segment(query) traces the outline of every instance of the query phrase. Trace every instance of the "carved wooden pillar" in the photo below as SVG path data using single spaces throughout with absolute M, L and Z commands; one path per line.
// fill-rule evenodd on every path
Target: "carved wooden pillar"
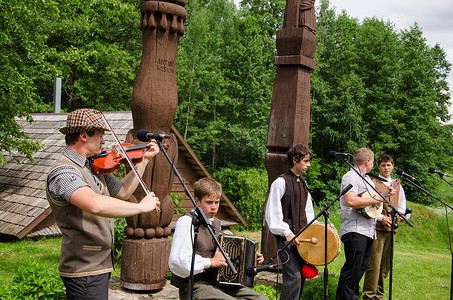
M 184 22 L 186 17 L 185 0 L 169 0 L 165 1 L 147 0 L 142 3 L 140 8 L 141 14 L 140 28 L 143 33 L 143 43 L 142 58 L 140 67 L 133 90 L 132 103 L 133 129 L 128 132 L 126 141 L 136 144 L 144 144 L 136 139 L 136 132 L 141 129 L 145 129 L 151 132 L 169 134 L 177 108 L 176 64 L 177 48 L 180 36 L 184 34 Z M 129 289 L 140 290 L 152 290 L 162 288 L 166 283 L 166 277 L 168 270 L 168 260 L 171 243 L 169 236 L 172 230 L 168 227 L 172 219 L 174 206 L 170 194 L 173 181 L 173 174 L 169 163 L 163 154 L 159 154 L 147 165 L 143 178 L 149 190 L 154 192 L 161 202 L 161 213 L 153 212 L 133 217 L 127 218 L 126 237 L 123 241 L 121 271 L 121 286 Z M 139 187 L 129 201 L 135 202 L 145 196 L 144 190 Z M 174 143 L 169 143 L 170 147 L 167 151 L 170 157 L 174 156 L 176 149 Z
M 283 28 L 277 32 L 276 42 L 277 48 L 277 56 L 274 63 L 277 67 L 269 122 L 267 144 L 268 153 L 266 153 L 265 161 L 268 174 L 268 183 L 269 187 L 278 176 L 288 170 L 287 157 L 286 153 L 292 145 L 300 143 L 308 146 L 310 119 L 310 72 L 316 67 L 313 58 L 317 45 L 316 26 L 316 20 L 314 4 L 315 0 L 287 0 L 285 11 Z M 274 236 L 270 232 L 265 223 L 262 232 L 262 251 L 266 261 L 275 255 L 277 250 Z

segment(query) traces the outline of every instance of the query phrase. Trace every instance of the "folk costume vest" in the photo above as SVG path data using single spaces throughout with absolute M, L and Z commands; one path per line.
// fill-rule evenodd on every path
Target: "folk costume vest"
M 297 234 L 303 227 L 307 225 L 307 221 L 305 209 L 308 195 L 308 191 L 303 181 L 304 179 L 302 176 L 298 177 L 292 172 L 288 170 L 285 174 L 279 175 L 285 179 L 285 193 L 281 199 L 281 203 L 283 216 L 283 221 L 287 223 L 294 234 Z
M 386 199 L 396 208 L 398 208 L 399 197 L 400 191 L 400 187 L 399 185 L 396 189 L 396 193 L 395 194 L 391 196 L 387 196 Z M 376 179 L 373 179 L 375 186 L 378 191 L 378 192 L 382 194 L 386 192 L 389 188 L 385 183 L 380 180 Z M 385 226 L 380 222 L 376 222 L 376 230 L 383 231 L 391 231 L 391 227 Z M 391 209 L 388 205 L 388 204 L 384 202 L 383 205 L 383 213 L 386 213 L 387 216 L 390 216 Z M 393 232 L 397 232 L 397 228 L 395 228 Z M 395 223 L 396 221 L 399 218 L 395 218 Z
M 61 203 L 54 200 L 46 187 L 47 197 L 58 225 L 63 235 L 62 240 L 60 262 L 59 267 L 60 275 L 66 277 L 77 277 L 94 275 L 106 273 L 113 271 L 113 261 L 114 223 L 113 219 L 97 216 L 84 211 L 71 203 Z M 94 175 L 86 169 L 79 166 L 66 157 L 61 156 L 54 165 L 51 171 L 62 166 L 70 166 L 79 171 L 85 181 L 93 191 L 103 195 L 110 196 L 103 176 Z M 93 176 L 97 176 L 102 186 L 99 188 L 94 180 Z
M 211 258 L 214 256 L 217 246 L 206 226 L 202 224 L 200 224 L 197 237 L 195 253 L 205 258 Z M 202 280 L 214 283 L 215 281 L 215 272 L 216 270 L 212 268 L 204 269 L 204 272 L 195 275 L 193 281 Z M 189 278 L 182 278 L 174 274 L 172 274 L 171 284 L 179 288 L 186 288 Z M 212 224 L 214 227 L 220 230 L 221 225 L 221 221 L 214 217 Z M 185 214 L 193 218 L 195 212 L 190 212 Z M 214 231 L 216 238 L 219 238 L 220 234 L 216 231 Z

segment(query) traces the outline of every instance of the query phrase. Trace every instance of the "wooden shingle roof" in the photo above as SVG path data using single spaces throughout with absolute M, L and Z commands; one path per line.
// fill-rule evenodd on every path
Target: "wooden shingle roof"
M 6 166 L 0 166 L 0 234 L 15 236 L 20 239 L 25 236 L 53 235 L 58 234 L 58 228 L 53 227 L 51 210 L 46 198 L 45 181 L 50 167 L 59 156 L 65 146 L 64 137 L 58 130 L 65 126 L 67 114 L 63 113 L 51 114 L 31 114 L 34 121 L 31 125 L 22 119 L 17 119 L 18 123 L 23 126 L 25 132 L 29 134 L 31 139 L 37 140 L 44 144 L 44 148 L 34 154 L 35 161 L 32 163 L 23 156 L 17 153 L 2 153 L 7 162 Z M 193 193 L 192 184 L 200 177 L 211 176 L 176 129 L 172 126 L 172 131 L 176 136 L 178 144 L 178 159 L 177 168 L 183 178 L 191 193 Z M 120 141 L 124 141 L 128 131 L 133 128 L 132 116 L 131 111 L 125 112 L 105 112 L 106 117 Z M 246 223 L 240 214 L 228 198 L 224 194 L 221 199 L 221 207 L 218 214 L 223 226 Z M 187 210 L 193 209 L 193 205 L 187 196 L 182 193 L 182 186 L 176 178 L 171 192 L 183 195 L 182 206 Z M 105 134 L 106 145 L 114 144 L 114 139 L 111 134 Z M 16 163 L 17 158 L 22 164 Z M 174 219 L 178 218 L 175 214 Z

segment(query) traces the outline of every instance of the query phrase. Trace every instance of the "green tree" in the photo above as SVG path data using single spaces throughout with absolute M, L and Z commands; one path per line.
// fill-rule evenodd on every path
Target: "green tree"
M 45 60 L 54 67 L 37 83 L 42 90 L 49 92 L 51 79 L 56 76 L 63 77 L 62 107 L 70 111 L 83 107 L 92 107 L 102 110 L 125 110 L 130 109 L 130 99 L 135 78 L 140 63 L 141 45 L 141 33 L 139 29 L 140 15 L 138 8 L 138 2 L 133 0 L 98 0 L 94 1 L 82 0 L 63 1 L 54 6 L 54 16 L 46 12 L 42 12 L 46 19 L 46 26 L 42 28 L 41 34 L 45 34 L 47 50 Z
M 346 167 L 338 162 L 327 164 L 326 157 L 327 152 L 332 149 L 348 152 L 354 151 L 358 147 L 370 147 L 377 155 L 388 153 L 395 157 L 397 166 L 412 174 L 418 174 L 419 181 L 427 183 L 426 187 L 434 187 L 426 171 L 430 165 L 440 165 L 448 168 L 452 168 L 451 149 L 451 127 L 443 124 L 449 117 L 447 107 L 449 103 L 450 94 L 446 78 L 452 68 L 439 45 L 429 46 L 417 24 L 409 29 L 398 32 L 392 23 L 374 18 L 367 18 L 360 23 L 357 19 L 349 17 L 344 10 L 338 17 L 329 6 L 327 1 L 322 1 L 319 12 L 318 25 L 319 42 L 316 56 L 317 68 L 312 75 L 312 129 L 313 151 L 323 158 L 323 173 L 326 179 L 340 178 Z M 408 186 L 409 193 L 413 200 L 430 201 Z
M 25 118 L 28 122 L 32 122 L 32 118 L 28 114 L 35 111 L 46 111 L 46 107 L 41 103 L 37 88 L 34 84 L 35 75 L 30 66 L 36 61 L 40 61 L 41 53 L 45 51 L 42 36 L 35 34 L 34 25 L 39 10 L 46 7 L 46 3 L 39 3 L 35 6 L 20 5 L 14 1 L 0 0 L 0 50 L 2 54 L 0 58 L 0 148 L 0 164 L 5 164 L 4 154 L 14 155 L 18 153 L 25 155 L 28 159 L 33 160 L 32 154 L 42 146 L 38 142 L 29 140 L 29 137 L 17 123 L 15 117 Z
M 91 107 L 103 110 L 124 110 L 130 108 L 130 96 L 140 61 L 141 35 L 138 27 L 140 15 L 136 0 L 121 1 L 99 0 L 42 1 L 28 0 L 19 2 L 10 0 L 0 0 L 1 13 L 0 49 L 2 53 L 0 75 L 0 117 L 0 149 L 15 156 L 15 150 L 32 160 L 32 154 L 41 146 L 35 141 L 31 141 L 16 122 L 15 117 L 21 117 L 33 122 L 28 113 L 39 112 L 50 112 L 52 106 L 53 82 L 55 77 L 63 77 L 62 96 L 62 108 L 69 111 L 83 107 Z M 5 164 L 2 151 L 0 163 Z
M 239 226 L 242 229 L 252 230 L 261 229 L 262 225 L 262 215 L 267 188 L 267 176 L 266 171 L 254 168 L 250 168 L 246 170 L 235 170 L 228 168 L 218 168 L 213 175 L 216 180 L 222 184 L 222 190 L 233 203 L 247 223 L 247 227 Z
M 237 167 L 263 166 L 268 119 L 275 69 L 272 64 L 275 53 L 275 41 L 268 31 L 260 26 L 268 14 L 258 15 L 255 10 L 240 15 L 231 1 L 215 0 L 207 4 L 203 1 L 190 1 L 186 7 L 188 13 L 185 36 L 181 39 L 178 55 L 177 80 L 178 84 L 179 102 L 175 124 L 200 158 L 212 169 L 226 166 Z
M 234 4 L 224 1 L 218 0 L 207 3 L 203 1 L 190 1 L 186 7 L 188 14 L 186 21 L 186 33 L 180 41 L 177 61 L 178 107 L 175 119 L 175 124 L 203 161 L 214 168 L 216 164 L 217 148 L 222 141 L 222 131 L 225 127 L 221 113 L 222 107 L 227 106 L 230 100 L 225 95 L 225 80 L 221 66 L 222 62 L 221 49 L 226 46 L 227 38 L 235 24 L 231 20 L 234 16 Z

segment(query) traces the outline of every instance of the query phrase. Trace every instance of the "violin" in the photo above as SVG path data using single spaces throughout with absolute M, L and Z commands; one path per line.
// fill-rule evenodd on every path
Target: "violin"
M 99 174 L 109 174 L 119 169 L 122 164 L 127 164 L 128 162 L 126 157 L 119 150 L 121 146 L 112 146 L 111 150 L 104 149 L 96 155 L 86 158 L 89 160 L 92 171 Z M 136 145 L 129 143 L 122 143 L 123 148 L 126 152 L 128 157 L 133 164 L 140 163 L 143 159 L 144 154 L 142 149 L 149 148 L 148 144 L 141 145 Z M 164 144 L 164 148 L 168 149 L 168 145 Z
M 119 146 L 112 146 L 111 150 L 104 149 L 96 155 L 86 158 L 89 160 L 92 171 L 99 174 L 109 174 L 119 169 L 122 164 L 128 163 L 126 158 L 119 150 Z M 128 143 L 122 143 L 122 145 L 132 163 L 136 164 L 142 162 L 144 153 L 141 149 L 148 148 L 148 145 L 135 145 Z
M 131 168 L 131 169 L 138 180 L 146 195 L 147 195 L 151 194 L 145 183 L 139 174 L 134 164 L 127 153 L 127 152 L 120 141 L 107 120 L 105 117 L 105 115 L 101 113 L 102 118 L 105 123 L 112 134 L 117 144 L 118 145 L 114 148 L 119 147 L 116 149 L 121 149 L 121 152 L 126 154 L 124 158 L 128 164 Z M 138 160 L 141 161 L 143 157 L 143 152 L 139 150 L 141 149 L 137 149 L 133 146 L 133 150 L 137 150 L 137 151 L 141 152 L 141 157 L 140 159 L 140 154 L 137 153 L 139 157 Z M 156 205 L 155 211 L 156 213 L 161 211 L 159 207 L 157 206 Z M 141 145 L 143 146 L 138 146 L 142 149 L 148 147 L 148 145 Z M 119 162 L 121 160 L 117 157 L 118 155 L 119 154 L 115 154 L 117 155 L 114 160 Z M 162 147 L 168 149 L 168 146 L 164 144 L 161 144 Z M 105 155 L 100 157 L 108 157 L 108 155 L 103 154 Z M 118 169 L 120 164 L 118 162 Z M 120 156 L 123 157 L 123 155 Z M 93 161 L 95 160 L 94 158 Z

